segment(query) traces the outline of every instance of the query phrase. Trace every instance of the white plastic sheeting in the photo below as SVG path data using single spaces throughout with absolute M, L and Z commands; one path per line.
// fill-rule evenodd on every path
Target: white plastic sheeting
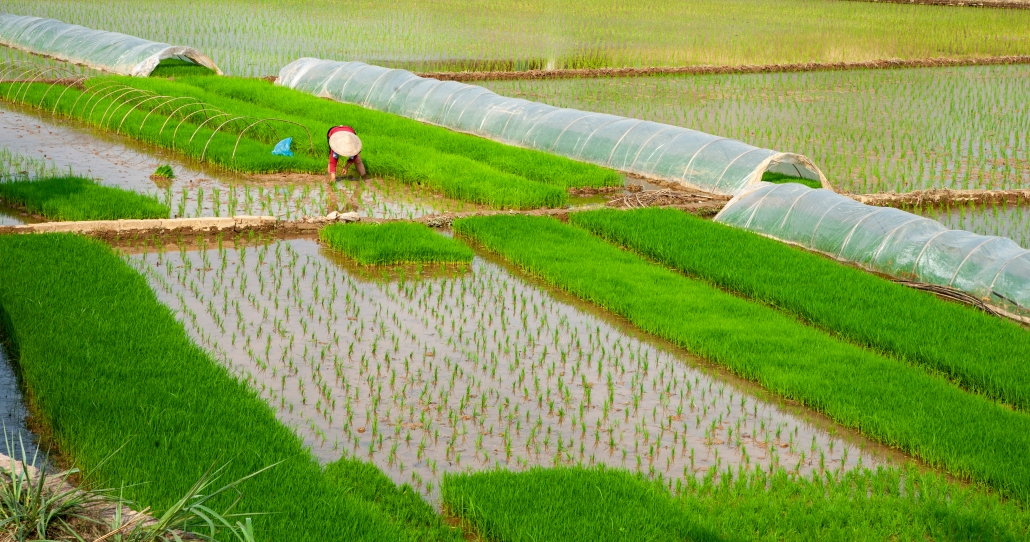
M 810 160 L 800 155 L 759 148 L 734 140 L 674 126 L 611 115 L 561 108 L 516 98 L 506 98 L 479 86 L 420 77 L 406 70 L 385 68 L 358 62 L 341 62 L 302 57 L 282 68 L 276 84 L 315 95 L 391 113 L 517 146 L 540 150 L 650 178 L 677 182 L 714 193 L 731 194 L 761 180 L 762 173 L 768 170 L 818 181 L 827 186 L 825 177 Z
M 214 70 L 218 74 L 222 73 L 210 58 L 190 47 L 169 45 L 119 33 L 95 30 L 50 19 L 0 13 L 0 44 L 35 54 L 42 55 L 112 73 L 135 76 L 148 76 L 163 59 L 172 58 L 186 59 Z
M 716 221 L 795 244 L 880 273 L 921 282 L 952 287 L 975 295 L 986 302 L 1012 312 L 1030 316 L 1030 252 L 1008 238 L 979 235 L 960 230 L 951 230 L 934 220 L 893 208 L 869 206 L 825 189 L 814 190 L 802 185 L 761 183 L 735 197 L 716 217 Z

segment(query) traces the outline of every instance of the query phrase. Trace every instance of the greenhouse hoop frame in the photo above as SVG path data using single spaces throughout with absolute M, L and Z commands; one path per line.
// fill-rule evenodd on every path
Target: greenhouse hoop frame
M 212 59 L 192 47 L 170 45 L 120 33 L 97 30 L 52 19 L 0 13 L 0 45 L 102 71 L 128 76 L 147 77 L 163 59 L 176 58 L 189 61 L 208 68 L 222 76 L 221 71 Z

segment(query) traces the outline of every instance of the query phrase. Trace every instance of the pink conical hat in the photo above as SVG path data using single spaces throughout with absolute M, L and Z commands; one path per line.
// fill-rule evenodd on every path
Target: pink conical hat
M 331 149 L 341 156 L 351 157 L 356 155 L 361 151 L 362 147 L 361 141 L 355 134 L 344 131 L 338 131 L 329 137 L 329 145 Z

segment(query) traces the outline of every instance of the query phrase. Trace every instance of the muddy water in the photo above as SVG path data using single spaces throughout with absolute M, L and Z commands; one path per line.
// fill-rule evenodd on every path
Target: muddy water
M 435 500 L 442 473 L 495 467 L 522 469 L 535 465 L 605 464 L 662 476 L 669 481 L 739 466 L 767 469 L 779 467 L 804 474 L 871 464 L 871 456 L 777 406 L 707 374 L 679 356 L 643 338 L 631 336 L 601 318 L 561 300 L 495 264 L 478 258 L 466 269 L 365 271 L 311 240 L 295 238 L 262 245 L 211 247 L 203 251 L 157 250 L 126 256 L 149 280 L 161 300 L 174 309 L 194 339 L 258 390 L 324 463 L 349 455 L 370 459 L 398 482 L 410 483 Z
M 294 219 L 310 216 L 323 216 L 332 210 L 355 210 L 362 216 L 381 218 L 414 218 L 439 212 L 473 210 L 475 206 L 441 197 L 424 190 L 378 179 L 369 179 L 362 182 L 347 180 L 332 186 L 318 176 L 259 176 L 236 175 L 182 157 L 166 150 L 88 127 L 80 123 L 20 106 L 5 104 L 0 109 L 0 145 L 15 153 L 32 159 L 45 161 L 48 168 L 95 178 L 104 184 L 155 196 L 170 207 L 172 217 L 195 216 L 229 216 L 233 214 L 259 214 Z M 177 177 L 169 181 L 152 181 L 151 174 L 161 164 L 171 165 Z
M 25 460 L 38 467 L 42 466 L 45 462 L 43 455 L 38 453 L 37 443 L 39 439 L 26 428 L 26 420 L 28 413 L 18 383 L 14 370 L 1 342 L 0 344 L 0 423 L 0 453 L 21 460 Z

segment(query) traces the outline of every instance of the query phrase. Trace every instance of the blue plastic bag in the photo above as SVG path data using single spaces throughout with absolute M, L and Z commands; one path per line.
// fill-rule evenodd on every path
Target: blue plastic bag
M 273 155 L 285 156 L 289 157 L 293 157 L 294 155 L 290 148 L 292 141 L 292 137 L 287 137 L 289 138 L 284 139 L 277 143 L 272 152 Z

